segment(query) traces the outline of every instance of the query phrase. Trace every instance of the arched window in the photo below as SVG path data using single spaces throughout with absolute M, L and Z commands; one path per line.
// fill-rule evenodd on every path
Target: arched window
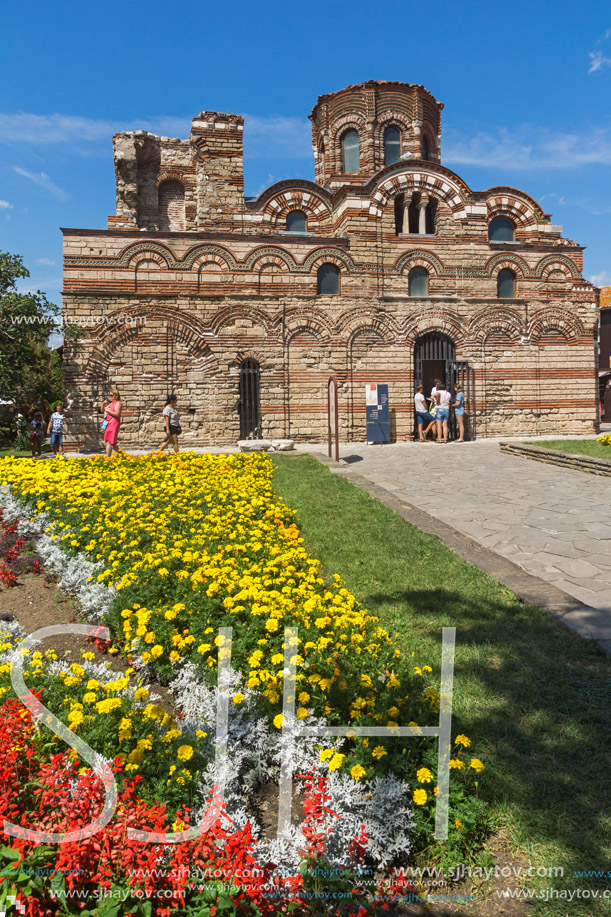
M 343 167 L 344 173 L 353 173 L 359 171 L 359 142 L 357 130 L 349 130 L 344 135 L 342 141 Z
M 317 273 L 317 293 L 320 295 L 337 295 L 339 292 L 339 269 L 333 264 L 327 263 L 320 266 Z
M 286 220 L 286 229 L 288 232 L 305 233 L 307 223 L 306 218 L 306 214 L 301 211 L 296 210 L 288 213 Z
M 512 270 L 505 268 L 500 270 L 497 276 L 497 298 L 515 298 L 516 275 Z
M 160 185 L 158 191 L 158 223 L 160 231 L 185 231 L 185 211 L 184 188 L 180 181 L 174 180 L 167 180 Z
M 411 297 L 426 297 L 428 294 L 428 272 L 423 267 L 414 267 L 409 271 L 408 278 L 408 295 Z
M 247 358 L 241 362 L 239 372 L 239 405 L 240 427 L 240 439 L 253 439 L 260 436 L 261 419 L 260 402 L 260 365 L 254 358 Z
M 425 161 L 429 161 L 429 146 L 428 141 L 426 135 L 423 135 L 421 139 L 421 159 Z
M 384 166 L 390 165 L 399 161 L 401 153 L 401 138 L 399 130 L 394 127 L 387 127 L 384 132 Z
M 488 237 L 490 242 L 501 242 L 514 241 L 515 235 L 515 229 L 513 224 L 507 219 L 503 217 L 495 217 L 490 221 L 488 229 Z

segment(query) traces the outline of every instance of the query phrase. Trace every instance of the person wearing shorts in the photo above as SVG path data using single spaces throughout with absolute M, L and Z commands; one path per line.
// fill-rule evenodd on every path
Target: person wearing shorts
M 459 432 L 459 437 L 456 441 L 458 444 L 464 442 L 464 415 L 465 411 L 464 404 L 464 395 L 461 384 L 457 383 L 455 386 L 454 396 L 455 400 L 452 406 L 454 410 Z
M 414 404 L 417 417 L 419 438 L 418 442 L 426 442 L 427 433 L 433 428 L 435 432 L 435 418 L 428 410 L 425 397 L 423 393 L 423 386 L 419 384 L 414 399 Z M 429 423 L 424 431 L 424 422 Z
M 171 443 L 175 453 L 179 453 L 178 437 L 182 431 L 180 425 L 180 420 L 178 412 L 176 408 L 177 402 L 177 396 L 173 394 L 168 395 L 167 401 L 162 413 L 166 432 L 166 438 L 159 448 L 159 452 L 163 452 L 166 447 Z
M 47 435 L 50 435 L 50 444 L 54 455 L 63 454 L 63 427 L 65 418 L 63 404 L 59 403 L 52 414 L 47 427 Z
M 443 383 L 439 383 L 434 397 L 437 404 L 437 409 L 435 417 L 437 425 L 437 442 L 446 444 L 448 439 L 448 429 L 449 411 L 451 402 L 451 398 L 450 394 Z

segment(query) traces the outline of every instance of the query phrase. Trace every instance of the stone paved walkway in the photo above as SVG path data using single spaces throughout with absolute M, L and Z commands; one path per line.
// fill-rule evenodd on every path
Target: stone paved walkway
M 582 612 L 574 627 L 585 636 L 595 637 L 606 649 L 611 650 L 611 491 L 608 480 L 585 473 L 502 454 L 497 443 L 478 442 L 442 446 L 434 444 L 396 444 L 381 446 L 344 445 L 339 448 L 343 467 L 338 473 L 361 476 L 391 494 L 398 500 L 420 509 L 529 573 L 554 586 L 588 606 L 592 613 Z M 302 446 L 299 451 L 321 451 L 321 447 L 307 449 Z

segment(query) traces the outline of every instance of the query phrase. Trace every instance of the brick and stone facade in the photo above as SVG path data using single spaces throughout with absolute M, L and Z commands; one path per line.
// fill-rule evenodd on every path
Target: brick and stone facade
M 365 439 L 365 384 L 388 382 L 392 435 L 401 441 L 412 437 L 415 354 L 424 335 L 441 335 L 472 379 L 468 408 L 471 432 L 479 436 L 593 432 L 597 423 L 596 394 L 597 290 L 582 277 L 582 247 L 567 239 L 529 195 L 508 186 L 473 192 L 460 177 L 441 164 L 441 105 L 422 86 L 372 81 L 320 97 L 311 115 L 316 181 L 280 181 L 254 199 L 243 197 L 242 117 L 206 111 L 194 118 L 189 139 L 163 138 L 141 131 L 114 136 L 117 205 L 106 230 L 64 229 L 64 320 L 81 323 L 85 334 L 65 347 L 69 444 L 87 448 L 99 445 L 99 405 L 109 386 L 119 388 L 125 406 L 121 445 L 150 447 L 162 439 L 161 413 L 168 390 L 178 394 L 184 446 L 234 443 L 240 435 L 240 378 L 245 365 L 259 367 L 260 413 L 259 435 L 321 442 L 326 434 L 326 382 L 332 373 L 338 378 L 341 437 L 347 441 Z M 500 217 L 511 230 L 510 241 L 490 241 L 489 224 Z M 334 269 L 338 269 L 337 293 L 319 292 L 319 276 Z M 514 280 L 499 290 L 500 271 Z

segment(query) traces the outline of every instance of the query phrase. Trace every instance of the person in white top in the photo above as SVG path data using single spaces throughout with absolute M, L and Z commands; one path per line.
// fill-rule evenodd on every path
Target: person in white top
M 443 383 L 439 383 L 434 397 L 437 407 L 435 418 L 437 425 L 437 443 L 447 443 L 448 437 L 448 428 L 449 412 L 451 401 L 451 396 Z
M 417 416 L 419 438 L 418 442 L 425 442 L 427 435 L 431 428 L 435 429 L 435 419 L 428 410 L 425 397 L 423 393 L 423 385 L 418 385 L 414 400 L 415 409 Z M 429 423 L 425 431 L 423 429 L 425 421 Z

